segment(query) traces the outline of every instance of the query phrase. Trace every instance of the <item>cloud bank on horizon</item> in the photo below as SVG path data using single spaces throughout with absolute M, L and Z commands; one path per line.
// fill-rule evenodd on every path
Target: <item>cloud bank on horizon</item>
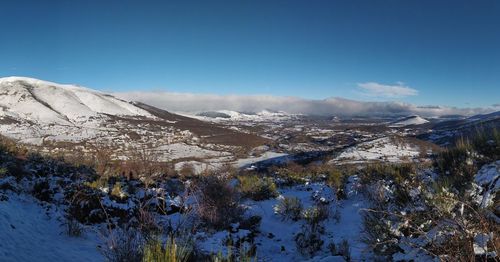
M 319 100 L 306 99 L 294 97 L 263 95 L 224 95 L 202 94 L 185 93 L 161 91 L 136 91 L 116 93 L 112 94 L 125 100 L 142 102 L 171 112 L 188 112 L 192 113 L 208 111 L 229 110 L 244 112 L 259 112 L 263 110 L 280 111 L 295 114 L 330 116 L 379 116 L 416 114 L 426 117 L 453 115 L 467 115 L 482 114 L 500 110 L 500 107 L 493 106 L 486 108 L 462 108 L 438 106 L 420 106 L 396 101 L 384 102 L 371 102 L 359 101 L 336 97 Z M 391 97 L 416 94 L 417 90 L 398 84 L 398 86 L 385 86 L 374 83 L 365 83 L 365 88 L 378 96 L 386 95 Z

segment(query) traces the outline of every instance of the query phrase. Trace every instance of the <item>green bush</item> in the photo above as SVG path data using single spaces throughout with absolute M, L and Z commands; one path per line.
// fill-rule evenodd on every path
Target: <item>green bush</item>
M 238 177 L 239 183 L 240 181 L 239 188 L 244 197 L 250 198 L 256 201 L 259 201 L 275 197 L 278 195 L 277 188 L 274 182 L 271 178 L 267 177 L 260 177 L 256 175 L 242 175 Z
M 255 246 L 249 248 L 245 247 L 246 246 L 242 244 L 235 250 L 237 254 L 236 255 L 234 251 L 233 253 L 233 248 L 235 248 L 231 245 L 227 245 L 227 253 L 223 254 L 222 250 L 215 254 L 212 254 L 209 261 L 216 262 L 253 262 L 257 261 L 257 258 L 255 254 Z
M 325 183 L 332 188 L 332 189 L 336 191 L 336 195 L 338 199 L 344 199 L 346 198 L 345 191 L 345 185 L 347 181 L 348 176 L 344 173 L 341 171 L 337 169 L 332 169 L 327 172 L 326 182 Z
M 366 165 L 365 168 L 360 171 L 360 175 L 361 183 L 365 185 L 369 185 L 376 181 L 384 179 L 387 180 L 392 180 L 397 183 L 401 183 L 405 181 L 411 180 L 415 177 L 417 170 L 417 166 L 413 163 L 408 163 L 390 164 L 380 163 L 371 163 Z
M 111 193 L 112 196 L 119 199 L 124 199 L 128 197 L 126 193 L 122 190 L 121 182 L 116 182 L 113 187 Z
M 188 244 L 179 245 L 174 237 L 169 237 L 164 246 L 161 239 L 157 238 L 150 241 L 145 245 L 143 253 L 143 262 L 183 262 L 188 261 L 191 255 L 192 251 L 192 247 Z
M 470 186 L 474 176 L 477 172 L 477 168 L 474 162 L 474 156 L 476 153 L 473 146 L 469 140 L 461 139 L 457 141 L 457 142 L 455 147 L 444 150 L 437 156 L 436 163 L 437 167 L 441 174 L 442 178 L 446 178 L 452 185 L 460 191 L 466 190 Z

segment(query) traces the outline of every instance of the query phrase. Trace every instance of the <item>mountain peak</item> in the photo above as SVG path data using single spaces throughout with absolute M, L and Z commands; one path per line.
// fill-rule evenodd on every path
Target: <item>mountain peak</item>
M 141 116 L 152 116 L 147 112 L 127 102 L 91 89 L 81 87 L 74 85 L 65 85 L 27 77 L 6 77 L 0 79 L 0 99 L 1 115 L 6 115 L 24 120 L 34 121 L 45 124 L 71 124 L 97 116 L 114 115 Z

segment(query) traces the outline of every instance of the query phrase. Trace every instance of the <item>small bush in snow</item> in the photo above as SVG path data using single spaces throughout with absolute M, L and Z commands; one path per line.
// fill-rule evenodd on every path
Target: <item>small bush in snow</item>
M 32 191 L 33 196 L 42 201 L 49 202 L 52 198 L 53 191 L 51 190 L 49 182 L 45 179 L 41 179 L 40 181 L 37 181 L 33 187 L 33 193 Z
M 296 221 L 300 219 L 303 208 L 302 202 L 296 197 L 283 197 L 274 208 L 275 213 L 281 216 L 284 220 L 289 219 Z
M 253 216 L 248 217 L 241 220 L 240 223 L 239 228 L 249 230 L 253 232 L 257 231 L 259 229 L 262 218 L 262 217 L 257 215 L 253 215 Z
M 363 241 L 369 245 L 377 256 L 388 257 L 400 250 L 398 243 L 399 241 L 397 237 L 391 229 L 389 216 L 390 215 L 383 211 L 369 210 L 363 213 L 363 221 L 365 232 L 364 231 Z
M 238 247 L 234 247 L 230 241 L 227 246 L 227 252 L 223 253 L 221 250 L 215 254 L 212 254 L 208 261 L 217 262 L 237 262 L 235 261 L 242 262 L 256 262 L 257 260 L 255 252 L 256 252 L 256 246 L 254 245 L 249 246 L 244 244 L 249 244 L 246 242 L 242 242 Z
M 324 242 L 321 238 L 321 234 L 318 230 L 314 230 L 313 228 L 308 226 L 304 226 L 301 231 L 295 236 L 295 240 L 297 249 L 301 254 L 305 255 L 309 255 L 311 256 L 319 250 L 320 250 Z
M 0 167 L 0 178 L 3 178 L 8 172 L 8 170 L 4 167 Z
M 197 210 L 199 216 L 204 223 L 210 227 L 217 229 L 227 229 L 231 224 L 239 221 L 244 211 L 240 203 L 240 197 L 238 192 L 234 187 L 230 185 L 227 179 L 219 178 L 214 175 L 200 178 L 197 188 L 198 207 Z
M 473 179 L 474 174 L 478 171 L 473 159 L 476 153 L 471 143 L 467 140 L 462 139 L 457 142 L 455 147 L 445 150 L 438 155 L 436 162 L 438 169 L 444 177 L 446 177 L 453 186 L 462 192 L 469 187 Z
M 238 177 L 239 182 L 239 188 L 242 193 L 244 197 L 250 198 L 256 201 L 259 201 L 278 196 L 277 188 L 274 182 L 271 178 L 265 177 L 260 177 L 256 175 L 243 175 Z
M 337 169 L 331 169 L 333 170 L 329 170 L 329 171 L 326 178 L 326 184 L 332 188 L 336 190 L 336 194 L 338 199 L 345 199 L 345 195 L 344 188 L 347 181 L 347 176 L 339 170 Z
M 122 189 L 122 187 L 121 182 L 116 182 L 113 187 L 112 192 L 111 190 L 111 195 L 117 199 L 123 199 L 127 197 L 127 195 Z
M 147 242 L 144 248 L 142 262 L 183 262 L 188 261 L 191 256 L 192 252 L 192 248 L 188 243 L 180 244 L 178 243 L 175 238 L 169 237 L 167 240 L 165 246 L 162 242 L 161 239 L 157 238 Z
M 72 218 L 67 218 L 63 225 L 65 226 L 66 232 L 67 235 L 73 237 L 78 237 L 82 235 L 83 233 L 83 228 L 81 224 L 76 220 Z
M 116 228 L 112 230 L 106 240 L 106 247 L 102 248 L 101 251 L 106 260 L 110 262 L 121 262 L 125 261 L 130 262 L 138 262 L 142 261 L 143 255 L 143 250 L 144 240 L 140 232 L 134 229 L 130 228 L 128 229 Z
M 351 255 L 350 246 L 348 241 L 344 239 L 339 244 L 331 243 L 328 245 L 328 248 L 333 256 L 342 256 L 345 260 L 346 261 L 351 261 Z
M 329 210 L 328 205 L 326 205 L 320 204 L 309 208 L 303 211 L 303 217 L 312 228 L 316 228 L 320 223 L 321 222 L 329 218 Z
M 371 163 L 366 165 L 366 167 L 360 171 L 361 183 L 365 185 L 369 185 L 379 180 L 389 180 L 397 182 L 395 183 L 400 183 L 406 180 L 408 180 L 415 176 L 417 170 L 417 166 L 413 163 L 388 164 L 382 163 Z
M 91 182 L 86 182 L 83 184 L 91 188 L 96 189 L 103 189 L 108 187 L 108 179 L 104 177 L 99 177 L 99 178 Z

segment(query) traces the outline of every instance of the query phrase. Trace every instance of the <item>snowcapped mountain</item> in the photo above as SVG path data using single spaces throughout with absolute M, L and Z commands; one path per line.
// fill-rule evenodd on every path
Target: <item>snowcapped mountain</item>
M 223 146 L 245 147 L 261 145 L 266 140 L 252 134 L 246 134 L 220 127 L 215 123 L 209 123 L 175 114 L 141 103 L 128 102 L 98 91 L 74 85 L 64 85 L 36 79 L 23 77 L 0 78 L 0 134 L 14 139 L 26 144 L 40 146 L 46 148 L 62 142 L 83 145 L 89 143 L 93 144 L 106 145 L 125 150 L 131 147 L 163 148 L 167 145 L 182 143 L 192 145 L 196 145 L 216 143 Z M 193 152 L 198 150 L 178 145 L 174 148 L 186 148 Z
M 413 125 L 421 125 L 429 122 L 429 121 L 417 115 L 412 115 L 414 116 L 409 116 L 399 120 L 390 124 L 390 127 L 403 127 Z
M 27 120 L 42 124 L 55 124 L 70 125 L 79 122 L 85 121 L 91 118 L 101 117 L 105 118 L 108 115 L 133 116 L 153 117 L 148 112 L 127 102 L 105 94 L 89 89 L 72 85 L 63 85 L 31 78 L 19 77 L 8 77 L 6 78 L 0 78 L 0 116 L 7 116 L 19 120 Z
M 294 114 L 289 114 L 285 112 L 281 111 L 276 111 L 264 110 L 257 112 L 241 112 L 229 110 L 220 110 L 216 111 L 211 111 L 198 113 L 193 117 L 195 117 L 201 120 L 218 120 L 241 121 L 254 121 L 258 122 L 269 121 L 274 121 L 287 120 L 292 119 L 298 116 Z

